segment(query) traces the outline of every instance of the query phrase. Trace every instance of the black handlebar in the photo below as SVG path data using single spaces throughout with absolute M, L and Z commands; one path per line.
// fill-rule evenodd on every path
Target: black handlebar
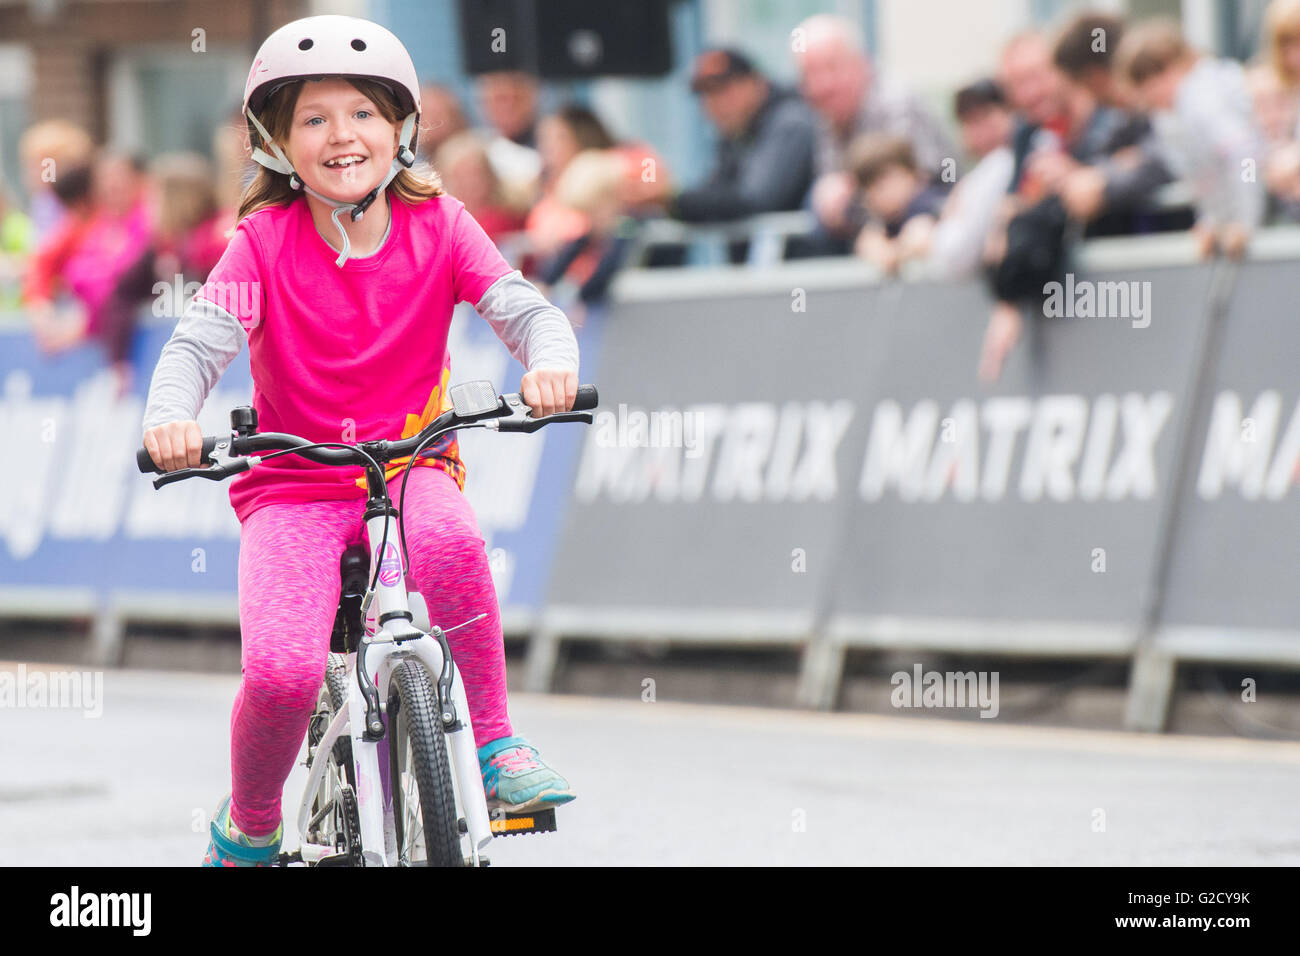
M 306 447 L 317 444 L 301 437 L 282 433 L 238 433 L 233 430 L 225 436 L 203 436 L 202 452 L 203 462 L 211 462 L 213 451 L 222 450 L 222 464 L 194 468 L 184 468 L 165 473 L 155 464 L 147 448 L 136 449 L 137 466 L 141 472 L 161 474 L 153 483 L 156 488 L 177 481 L 192 478 L 219 480 L 249 469 L 254 464 L 246 456 L 298 448 L 302 457 L 321 464 L 342 465 L 364 465 L 368 460 L 353 448 Z M 519 393 L 500 396 L 497 408 L 476 416 L 458 417 L 454 411 L 444 412 L 419 434 L 399 441 L 366 442 L 359 445 L 373 459 L 383 464 L 392 459 L 409 456 L 432 436 L 485 422 L 487 426 L 505 432 L 533 432 L 549 424 L 560 422 L 593 422 L 589 410 L 598 406 L 597 388 L 592 385 L 579 385 L 572 410 L 538 418 L 529 417 L 530 410 Z

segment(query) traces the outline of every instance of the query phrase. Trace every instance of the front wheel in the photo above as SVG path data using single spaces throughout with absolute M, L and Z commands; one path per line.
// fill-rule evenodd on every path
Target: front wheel
M 464 866 L 455 799 L 443 726 L 440 719 L 436 692 L 425 668 L 416 661 L 406 660 L 393 670 L 388 706 L 390 767 L 394 817 L 400 865 L 439 866 Z

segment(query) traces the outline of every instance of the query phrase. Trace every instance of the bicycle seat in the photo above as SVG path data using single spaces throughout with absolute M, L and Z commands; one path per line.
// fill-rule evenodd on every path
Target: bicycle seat
M 369 552 L 366 546 L 359 544 L 346 548 L 341 558 L 341 577 L 344 596 L 355 595 L 359 597 L 364 594 L 368 581 L 370 568 L 369 563 Z

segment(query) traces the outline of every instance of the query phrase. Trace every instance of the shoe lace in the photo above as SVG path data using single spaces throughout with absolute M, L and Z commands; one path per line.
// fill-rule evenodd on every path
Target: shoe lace
M 515 747 L 501 752 L 493 756 L 489 761 L 489 765 L 509 773 L 540 769 L 542 765 L 537 760 L 531 748 L 523 747 Z

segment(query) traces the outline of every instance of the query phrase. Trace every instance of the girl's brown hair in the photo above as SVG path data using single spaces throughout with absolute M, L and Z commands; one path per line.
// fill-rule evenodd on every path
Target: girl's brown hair
M 259 165 L 254 178 L 245 188 L 240 200 L 237 221 L 264 208 L 287 206 L 304 194 L 291 188 L 288 175 Z M 303 80 L 298 80 L 278 89 L 268 98 L 258 118 L 269 134 L 283 149 L 287 140 L 296 103 L 303 88 Z M 402 168 L 388 186 L 388 192 L 409 204 L 416 204 L 443 194 L 440 180 L 434 171 L 426 167 Z M 388 87 L 375 81 L 349 76 L 343 78 L 374 103 L 383 118 L 399 128 L 404 117 L 397 99 Z M 272 152 L 249 121 L 249 136 L 252 146 L 259 146 L 268 153 Z M 415 148 L 418 129 L 412 135 L 411 149 Z

